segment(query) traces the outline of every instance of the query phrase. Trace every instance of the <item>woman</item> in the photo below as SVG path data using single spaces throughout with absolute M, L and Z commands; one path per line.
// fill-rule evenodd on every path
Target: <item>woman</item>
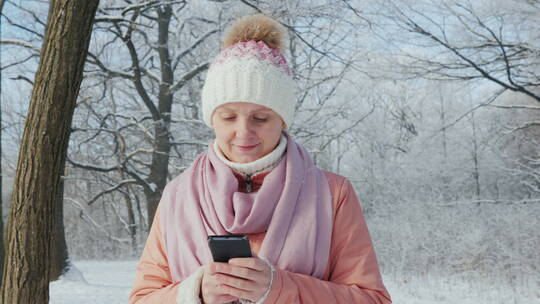
M 351 183 L 344 177 L 318 169 L 304 148 L 293 140 L 287 131 L 294 113 L 295 87 L 283 51 L 282 29 L 276 21 L 261 15 L 242 17 L 231 29 L 225 39 L 224 47 L 210 67 L 202 93 L 203 121 L 214 130 L 216 138 L 205 153 L 199 154 L 190 168 L 166 185 L 138 267 L 129 303 L 391 303 L 390 297 L 383 284 L 372 243 L 362 212 Z M 228 263 L 213 262 L 207 243 L 207 235 L 247 234 L 255 257 L 230 259 Z

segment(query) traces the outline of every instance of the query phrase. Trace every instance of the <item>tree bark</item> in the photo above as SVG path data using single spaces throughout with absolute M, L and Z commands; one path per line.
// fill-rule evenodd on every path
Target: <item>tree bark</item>
M 473 175 L 475 186 L 475 197 L 477 200 L 480 199 L 480 194 L 481 194 L 480 190 L 479 171 L 479 154 L 478 143 L 475 118 L 474 113 L 474 111 L 471 111 L 471 119 L 470 117 L 472 130 L 473 152 L 473 156 L 474 168 Z
M 3 211 L 3 186 L 2 182 L 3 178 L 2 161 L 2 147 L 1 143 L 2 135 L 2 119 L 1 94 L 2 90 L 1 85 L 1 69 L 0 71 L 0 287 L 2 284 L 2 280 L 4 256 L 5 250 L 4 246 Z M 4 0 L 0 0 L 0 16 L 2 15 L 4 3 Z M 0 41 L 2 36 L 1 33 L 1 17 L 0 20 Z
M 51 258 L 49 267 L 50 269 L 50 281 L 55 281 L 66 271 L 69 265 L 69 258 L 65 236 L 63 216 L 63 199 L 64 181 L 61 177 L 55 201 L 56 206 L 55 207 L 54 224 L 52 236 Z
M 150 190 L 146 190 L 147 204 L 148 227 L 151 227 L 155 213 L 167 181 L 168 168 L 170 151 L 171 151 L 170 132 L 171 113 L 173 100 L 173 93 L 170 89 L 174 81 L 174 75 L 170 56 L 168 43 L 169 33 L 169 26 L 172 14 L 172 9 L 170 5 L 165 5 L 157 8 L 158 18 L 158 52 L 160 61 L 161 73 L 161 82 L 159 90 L 158 110 L 161 116 L 160 120 L 154 122 L 155 147 L 152 156 L 152 160 L 150 168 L 149 181 L 154 187 Z
M 48 289 L 50 274 L 49 264 L 50 260 L 52 237 L 61 174 L 64 166 L 69 139 L 70 127 L 82 77 L 83 69 L 91 34 L 92 25 L 99 0 L 78 1 L 68 0 L 52 0 L 50 5 L 44 43 L 41 50 L 39 66 L 37 70 L 27 117 L 21 142 L 8 225 L 6 254 L 3 273 L 4 283 L 1 288 L 1 304 L 48 303 L 49 294 Z

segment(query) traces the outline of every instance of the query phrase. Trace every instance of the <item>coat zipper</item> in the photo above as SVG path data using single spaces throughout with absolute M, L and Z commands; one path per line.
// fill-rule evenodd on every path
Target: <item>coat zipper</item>
M 246 182 L 245 180 L 246 186 L 246 192 L 249 193 L 252 191 L 252 182 L 251 175 L 246 175 Z

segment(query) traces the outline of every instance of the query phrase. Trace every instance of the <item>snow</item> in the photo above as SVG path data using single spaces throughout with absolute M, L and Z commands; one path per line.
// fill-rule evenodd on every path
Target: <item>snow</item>
M 536 278 L 526 281 L 528 286 L 516 286 L 519 284 L 493 283 L 488 283 L 472 279 L 465 280 L 449 277 L 437 277 L 431 276 L 413 279 L 394 279 L 384 278 L 385 285 L 390 293 L 395 304 L 508 304 L 540 304 L 540 281 Z M 97 303 L 120 304 L 126 303 L 133 282 L 137 261 L 133 260 L 126 261 L 79 261 L 73 262 L 76 268 L 70 271 L 59 280 L 50 284 L 50 304 L 74 303 L 83 304 Z
M 506 283 L 486 282 L 490 279 L 483 281 L 476 280 L 469 278 L 465 280 L 449 277 L 439 277 L 430 275 L 426 277 L 402 280 L 392 280 L 384 279 L 385 285 L 392 297 L 393 303 L 400 304 L 540 304 L 540 281 L 531 277 L 531 286 L 524 286 L 520 287 Z
M 69 304 L 73 303 L 84 304 L 101 304 L 105 303 L 112 304 L 126 304 L 132 285 L 136 268 L 137 261 L 74 261 L 75 270 L 72 269 L 59 280 L 50 283 L 49 287 L 50 291 L 50 304 Z M 77 268 L 83 276 L 77 275 Z
M 38 52 L 40 51 L 40 48 L 35 46 L 28 42 L 23 40 L 15 39 L 4 39 L 3 41 L 2 39 L 2 44 L 6 44 L 6 45 L 10 44 L 12 45 L 16 45 L 28 48 Z
M 95 17 L 94 22 L 121 22 L 119 21 L 127 22 L 131 22 L 131 20 L 127 19 L 120 15 L 115 16 L 111 15 L 100 15 Z

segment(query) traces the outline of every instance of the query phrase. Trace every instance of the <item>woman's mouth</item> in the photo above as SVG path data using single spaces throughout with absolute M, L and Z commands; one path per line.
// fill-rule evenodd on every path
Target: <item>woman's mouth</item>
M 254 145 L 248 146 L 241 146 L 239 145 L 237 146 L 239 150 L 244 151 L 249 151 L 255 148 L 258 144 Z

